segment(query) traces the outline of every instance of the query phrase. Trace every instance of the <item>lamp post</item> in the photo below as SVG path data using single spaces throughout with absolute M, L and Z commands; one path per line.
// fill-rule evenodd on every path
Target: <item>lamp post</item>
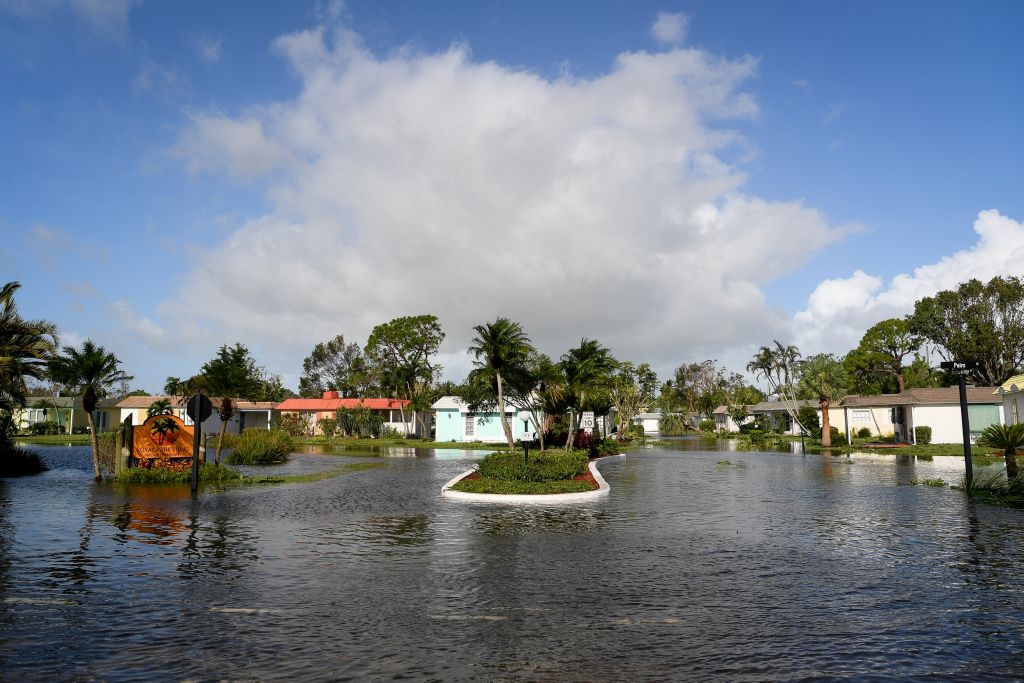
M 528 454 L 529 444 L 532 440 L 531 432 L 528 427 L 531 416 L 531 412 L 522 409 L 518 414 L 519 419 L 523 421 L 524 425 L 523 433 L 521 437 L 521 441 L 524 449 L 524 466 L 528 464 Z

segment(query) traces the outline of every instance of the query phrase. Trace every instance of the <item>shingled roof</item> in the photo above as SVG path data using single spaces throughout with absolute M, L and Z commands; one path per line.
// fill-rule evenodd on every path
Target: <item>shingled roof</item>
M 869 395 L 865 396 L 855 395 L 846 397 L 839 405 L 847 407 L 868 407 L 910 405 L 936 405 L 959 404 L 959 387 L 944 387 L 942 388 L 920 388 L 910 389 L 898 394 Z M 967 387 L 966 391 L 968 404 L 1001 404 L 1001 399 L 993 394 L 997 391 L 995 387 Z

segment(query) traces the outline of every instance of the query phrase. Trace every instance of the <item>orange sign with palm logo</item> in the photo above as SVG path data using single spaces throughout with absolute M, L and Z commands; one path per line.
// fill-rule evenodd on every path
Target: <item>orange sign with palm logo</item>
M 156 415 L 149 417 L 141 426 L 134 428 L 133 457 L 141 461 L 188 459 L 192 458 L 193 428 L 187 427 L 181 419 L 172 415 Z M 148 467 L 154 463 L 139 463 Z

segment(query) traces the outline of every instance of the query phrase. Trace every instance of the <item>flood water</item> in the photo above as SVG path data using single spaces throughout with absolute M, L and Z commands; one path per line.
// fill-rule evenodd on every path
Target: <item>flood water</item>
M 347 679 L 616 681 L 627 680 L 789 680 L 811 678 L 976 680 L 1024 677 L 1024 511 L 972 504 L 956 491 L 911 485 L 911 481 L 936 478 L 959 482 L 963 461 L 947 457 L 924 463 L 911 457 L 722 452 L 717 445 L 682 440 L 669 447 L 635 452 L 600 467 L 612 490 L 607 500 L 573 506 L 519 508 L 448 501 L 438 494 L 444 482 L 472 465 L 481 454 L 462 451 L 410 451 L 374 460 L 383 466 L 317 482 L 204 493 L 195 500 L 182 488 L 128 490 L 91 482 L 87 447 L 39 448 L 54 469 L 40 476 L 0 482 L 0 677 L 6 680 L 96 679 L 107 680 L 343 680 Z M 288 471 L 310 471 L 368 459 L 304 452 L 282 468 Z

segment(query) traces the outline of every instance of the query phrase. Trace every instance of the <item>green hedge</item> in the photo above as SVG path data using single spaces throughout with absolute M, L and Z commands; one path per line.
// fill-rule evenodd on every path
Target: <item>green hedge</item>
M 588 452 L 581 450 L 574 450 L 567 453 L 561 450 L 530 453 L 528 465 L 524 463 L 524 458 L 522 452 L 506 452 L 492 453 L 481 460 L 478 466 L 478 472 L 482 478 L 504 481 L 537 482 L 551 482 L 567 480 L 586 472 L 588 464 Z
M 914 428 L 916 445 L 928 445 L 931 443 L 932 435 L 932 428 L 929 426 L 918 426 Z
M 283 462 L 287 460 L 288 454 L 294 450 L 294 444 L 290 436 L 282 430 L 247 429 L 242 432 L 237 445 L 226 461 L 231 464 L 270 464 Z

